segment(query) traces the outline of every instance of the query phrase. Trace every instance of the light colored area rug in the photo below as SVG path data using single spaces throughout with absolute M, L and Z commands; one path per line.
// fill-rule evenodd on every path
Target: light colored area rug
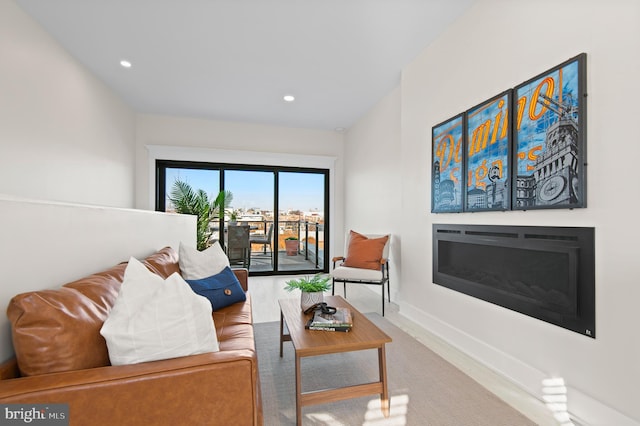
M 358 425 L 377 426 L 387 425 L 446 426 L 527 426 L 535 424 L 449 363 L 404 332 L 377 314 L 366 314 L 370 319 L 394 340 L 386 346 L 389 389 L 391 400 L 391 417 L 385 418 L 381 415 L 379 399 L 376 395 L 321 405 L 303 407 L 303 425 L 354 426 Z M 255 332 L 261 380 L 265 426 L 295 425 L 295 381 L 294 350 L 291 342 L 285 342 L 283 359 L 279 357 L 279 322 L 255 324 Z M 377 350 L 362 351 L 305 358 L 301 362 L 303 391 L 376 381 L 378 377 Z

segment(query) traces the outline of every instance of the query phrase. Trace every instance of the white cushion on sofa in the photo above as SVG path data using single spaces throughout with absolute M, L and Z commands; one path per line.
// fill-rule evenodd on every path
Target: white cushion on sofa
M 213 245 L 203 251 L 199 251 L 195 248 L 187 246 L 181 243 L 179 247 L 179 264 L 182 276 L 186 280 L 202 279 L 208 277 L 218 274 L 226 267 L 230 266 L 228 258 L 217 241 Z
M 215 352 L 219 350 L 210 302 L 205 298 L 194 293 L 189 286 L 179 274 L 175 273 L 165 280 L 150 271 L 135 258 L 131 258 L 125 271 L 124 280 L 117 298 L 107 319 L 102 327 L 101 332 L 106 341 L 111 365 L 130 364 L 210 352 Z

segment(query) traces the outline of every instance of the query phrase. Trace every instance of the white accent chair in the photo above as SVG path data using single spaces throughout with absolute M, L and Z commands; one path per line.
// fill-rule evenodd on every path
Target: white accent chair
M 380 285 L 382 288 L 382 314 L 384 317 L 385 311 L 385 293 L 384 288 L 386 283 L 388 300 L 390 303 L 389 266 L 389 250 L 391 239 L 391 234 L 361 234 L 369 238 L 378 238 L 386 236 L 388 237 L 379 262 L 380 268 L 376 270 L 372 269 L 356 268 L 342 265 L 348 257 L 351 234 L 347 233 L 345 240 L 345 245 L 344 256 L 333 257 L 333 270 L 330 274 L 332 278 L 332 295 L 335 294 L 335 286 L 336 282 L 343 282 L 343 294 L 346 299 L 346 283 Z

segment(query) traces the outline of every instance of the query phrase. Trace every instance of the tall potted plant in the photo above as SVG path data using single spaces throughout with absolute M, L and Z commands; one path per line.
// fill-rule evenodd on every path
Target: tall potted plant
M 210 200 L 207 194 L 204 190 L 200 189 L 196 191 L 186 182 L 180 180 L 176 180 L 173 185 L 169 198 L 177 213 L 197 215 L 197 250 L 206 250 L 212 231 L 209 226 L 210 222 L 224 212 L 224 209 L 228 207 L 234 197 L 230 191 L 220 191 L 214 200 Z
M 326 275 L 317 274 L 311 277 L 306 276 L 304 277 L 292 279 L 286 282 L 284 289 L 290 292 L 297 289 L 301 290 L 301 307 L 303 311 L 314 305 L 323 301 L 323 292 L 330 289 L 330 277 Z

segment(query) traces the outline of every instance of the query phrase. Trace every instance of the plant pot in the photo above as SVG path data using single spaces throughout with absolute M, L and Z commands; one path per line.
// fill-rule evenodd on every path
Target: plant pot
M 297 240 L 285 240 L 285 245 L 286 255 L 289 256 L 296 256 L 298 253 L 298 245 L 299 241 Z
M 304 292 L 304 290 L 301 294 L 301 308 L 303 312 L 315 304 L 323 302 L 323 292 Z

